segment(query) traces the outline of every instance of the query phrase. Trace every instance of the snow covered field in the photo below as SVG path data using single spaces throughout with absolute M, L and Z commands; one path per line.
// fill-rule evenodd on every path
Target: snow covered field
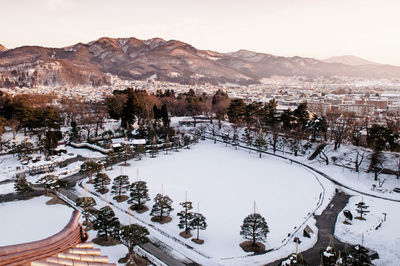
M 57 233 L 63 229 L 70 220 L 73 211 L 74 210 L 66 206 L 58 204 L 56 205 L 45 205 L 46 202 L 51 199 L 50 197 L 42 196 L 28 200 L 0 203 L 0 211 L 1 215 L 0 224 L 0 246 L 10 245 L 34 241 L 41 240 Z
M 253 211 L 253 201 L 256 201 L 257 211 L 265 217 L 270 230 L 266 243 L 267 250 L 280 246 L 289 233 L 293 232 L 318 205 L 320 196 L 323 192 L 321 185 L 313 174 L 304 169 L 270 156 L 259 159 L 257 154 L 225 147 L 221 144 L 213 144 L 209 142 L 201 142 L 190 149 L 166 155 L 161 153 L 157 158 L 145 158 L 140 161 L 130 161 L 131 167 L 116 167 L 112 170 L 105 172 L 112 178 L 124 174 L 129 175 L 131 183 L 137 179 L 137 173 L 139 169 L 139 179 L 148 183 L 151 198 L 160 193 L 163 185 L 164 193 L 170 196 L 174 201 L 173 206 L 176 210 L 171 213 L 172 222 L 164 225 L 153 224 L 172 235 L 178 237 L 180 230 L 177 226 L 178 220 L 176 213 L 181 210 L 179 203 L 185 201 L 185 192 L 188 191 L 188 200 L 192 201 L 195 206 L 200 205 L 200 212 L 205 215 L 209 226 L 206 231 L 200 233 L 200 237 L 205 240 L 205 245 L 198 246 L 186 239 L 187 244 L 193 245 L 201 252 L 215 258 L 226 258 L 243 256 L 247 254 L 238 246 L 244 239 L 239 235 L 240 227 L 244 218 Z M 134 214 L 151 224 L 149 211 L 143 214 Z M 117 203 L 111 200 L 124 209 L 128 209 L 129 205 L 125 202 Z M 146 205 L 151 208 L 153 200 Z M 113 196 L 107 195 L 109 201 Z M 88 190 L 93 190 L 90 184 Z
M 350 198 L 348 205 L 344 209 L 350 210 L 354 216 L 358 216 L 355 204 L 363 200 L 369 207 L 369 213 L 365 214 L 366 221 L 355 219 L 351 220 L 352 225 L 342 224 L 345 219 L 342 212 L 339 214 L 335 229 L 335 235 L 344 242 L 348 242 L 352 244 L 361 244 L 363 240 L 364 246 L 365 246 L 379 252 L 380 259 L 372 261 L 375 265 L 399 265 L 400 257 L 399 247 L 400 245 L 400 229 L 399 231 L 400 220 L 399 203 L 363 196 L 354 196 Z M 383 212 L 387 214 L 386 222 L 384 220 L 378 230 L 375 229 L 381 222 L 384 218 Z

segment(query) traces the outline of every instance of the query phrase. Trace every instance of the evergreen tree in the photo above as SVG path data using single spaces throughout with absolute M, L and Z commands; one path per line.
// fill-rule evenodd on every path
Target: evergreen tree
M 53 131 L 51 130 L 46 132 L 45 137 L 43 140 L 43 146 L 45 149 L 48 155 L 51 155 L 53 150 L 58 147 L 58 142 L 61 138 L 62 140 L 62 133 L 59 131 Z
M 121 143 L 121 151 L 122 157 L 124 161 L 124 165 L 127 166 L 129 166 L 129 164 L 127 164 L 127 160 L 134 154 L 134 151 L 130 144 Z
M 296 118 L 294 117 L 293 113 L 289 107 L 288 109 L 284 110 L 281 114 L 280 119 L 282 123 L 282 129 L 287 130 L 285 131 L 290 131 L 293 127 Z
M 278 123 L 277 114 L 277 103 L 275 99 L 271 99 L 264 107 L 265 111 L 264 112 L 264 124 L 272 128 L 275 128 L 277 121 Z
M 93 207 L 97 204 L 94 198 L 90 197 L 81 197 L 76 200 L 76 205 L 81 208 L 82 208 L 83 211 L 82 212 L 85 218 L 86 224 L 88 227 L 89 223 L 89 215 L 91 211 L 92 206 Z
M 110 190 L 106 187 L 111 183 L 111 181 L 107 174 L 103 173 L 98 173 L 96 176 L 95 180 L 94 178 L 94 187 L 98 193 L 104 194 L 108 192 Z
M 103 207 L 98 211 L 97 218 L 94 222 L 94 229 L 98 231 L 97 235 L 100 237 L 105 236 L 108 241 L 108 236 L 114 236 L 112 237 L 118 236 L 118 232 L 120 224 L 119 220 L 118 219 L 110 206 L 106 206 L 104 207 Z
M 135 152 L 135 156 L 138 157 L 139 161 L 140 160 L 143 153 L 145 155 L 146 153 L 146 149 L 144 145 L 140 144 L 136 146 Z
M 23 175 L 22 177 L 18 177 L 15 182 L 14 187 L 15 191 L 19 194 L 22 195 L 26 193 L 32 192 L 33 190 L 31 184 L 27 182 L 26 178 Z
M 147 183 L 143 181 L 135 181 L 137 182 L 133 182 L 130 186 L 130 197 L 131 197 L 127 203 L 132 204 L 130 208 L 133 210 L 140 210 L 144 209 L 145 205 L 144 204 L 148 201 L 150 200 L 148 193 Z
M 236 150 L 237 148 L 237 147 L 239 144 L 239 137 L 237 131 L 237 127 L 234 127 L 233 130 L 232 143 L 235 148 Z
M 252 240 L 252 245 L 256 245 L 256 241 L 263 241 L 266 239 L 268 232 L 269 234 L 269 229 L 264 217 L 257 213 L 254 213 L 249 215 L 244 219 L 243 224 L 241 227 L 240 235 L 244 236 L 245 239 Z
M 184 229 L 185 234 L 188 235 L 190 234 L 190 223 L 193 217 L 193 213 L 189 211 L 193 209 L 192 204 L 192 202 L 188 201 L 186 201 L 179 204 L 185 209 L 178 213 L 177 214 L 178 218 L 179 216 L 179 221 L 178 226 L 180 229 Z
M 253 141 L 253 137 L 249 128 L 245 128 L 245 131 L 243 135 L 242 139 L 246 144 L 246 145 L 250 147 L 251 145 L 252 147 Z
M 120 242 L 128 248 L 128 253 L 131 260 L 132 260 L 132 256 L 134 256 L 134 252 L 133 251 L 134 247 L 138 245 L 142 245 L 150 241 L 147 237 L 148 234 L 149 236 L 149 231 L 144 227 L 137 224 L 129 224 L 131 225 L 127 225 L 120 227 L 119 232 L 119 238 Z
M 79 131 L 77 127 L 77 124 L 75 120 L 72 120 L 71 123 L 71 140 L 76 141 L 76 140 L 79 141 Z
M 328 127 L 326 119 L 322 116 L 319 116 L 315 114 L 313 116 L 306 126 L 311 135 L 311 141 L 316 141 L 317 137 L 326 133 Z
M 129 179 L 127 175 L 121 175 L 114 178 L 113 183 L 111 190 L 111 193 L 117 196 L 114 197 L 118 202 L 122 201 L 124 195 L 128 189 L 130 184 L 129 181 Z
M 243 99 L 233 99 L 230 104 L 228 110 L 227 114 L 229 119 L 229 122 L 236 124 L 239 124 L 244 120 L 246 111 L 246 105 Z
M 89 161 L 84 162 L 81 166 L 80 172 L 84 172 L 95 173 L 99 172 L 101 170 L 102 166 L 96 162 L 91 160 L 87 160 Z
M 207 226 L 206 219 L 201 213 L 193 213 L 190 222 L 190 228 L 195 230 L 197 231 L 196 240 L 199 240 L 199 230 L 206 230 Z
M 263 129 L 260 129 L 256 139 L 255 140 L 254 145 L 256 146 L 259 153 L 259 158 L 261 158 L 261 152 L 264 148 L 266 146 L 266 142 L 263 135 L 262 130 Z
M 135 114 L 136 109 L 134 96 L 133 89 L 129 89 L 126 100 L 122 110 L 121 121 L 121 126 L 126 129 L 130 130 L 136 119 Z
M 309 118 L 309 114 L 307 110 L 307 103 L 305 102 L 301 103 L 297 106 L 297 107 L 292 113 L 295 118 L 295 122 L 296 128 L 302 131 L 304 131 L 308 122 Z
M 163 122 L 165 128 L 168 129 L 170 126 L 170 120 L 167 107 L 165 103 L 164 103 L 161 108 L 160 113 L 161 118 Z
M 361 220 L 365 220 L 366 219 L 362 216 L 365 214 L 371 212 L 367 210 L 369 207 L 370 206 L 367 206 L 365 202 L 362 201 L 360 202 L 356 204 L 355 204 L 357 208 L 356 209 L 360 216 L 359 217 L 355 217 Z
M 173 201 L 167 195 L 157 194 L 155 198 L 154 199 L 155 202 L 152 208 L 150 215 L 153 216 L 156 221 L 162 221 L 166 216 L 167 218 L 172 210 L 173 212 L 172 203 Z

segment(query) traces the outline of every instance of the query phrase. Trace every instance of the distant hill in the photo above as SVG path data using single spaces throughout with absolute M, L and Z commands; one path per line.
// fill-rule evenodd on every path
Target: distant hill
M 0 44 L 0 52 L 3 52 L 7 50 L 7 48 Z
M 158 38 L 143 40 L 132 38 L 110 38 L 104 37 L 86 44 L 80 43 L 64 48 L 48 48 L 36 46 L 27 46 L 6 50 L 0 53 L 0 87 L 26 86 L 30 87 L 39 85 L 52 86 L 72 86 L 81 85 L 98 86 L 110 84 L 110 74 L 115 75 L 122 79 L 135 80 L 144 80 L 155 76 L 157 80 L 174 82 L 184 84 L 201 84 L 205 83 L 218 84 L 228 83 L 241 84 L 255 84 L 272 75 L 318 77 L 342 76 L 372 78 L 400 78 L 400 67 L 395 66 L 374 64 L 351 65 L 340 62 L 329 63 L 324 61 L 311 58 L 296 57 L 284 57 L 244 50 L 228 53 L 223 53 L 207 50 L 201 50 L 181 41 L 173 40 L 168 41 Z
M 355 66 L 366 65 L 380 65 L 380 64 L 375 62 L 369 61 L 365 59 L 355 56 L 349 55 L 346 55 L 342 56 L 336 56 L 321 60 L 328 63 L 339 63 L 347 65 Z

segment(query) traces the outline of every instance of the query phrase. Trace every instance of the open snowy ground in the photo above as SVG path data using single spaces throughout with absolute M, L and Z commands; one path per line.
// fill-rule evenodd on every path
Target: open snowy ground
M 366 221 L 355 219 L 351 220 L 352 225 L 342 224 L 345 219 L 342 212 L 339 214 L 335 229 L 335 235 L 344 242 L 348 242 L 352 244 L 362 244 L 363 240 L 363 245 L 378 252 L 380 259 L 372 261 L 375 265 L 399 265 L 400 257 L 399 249 L 400 243 L 400 232 L 399 228 L 400 222 L 400 203 L 363 196 L 354 196 L 350 198 L 348 205 L 344 209 L 351 210 L 353 217 L 358 216 L 355 204 L 363 200 L 369 207 L 369 213 L 365 214 Z M 383 212 L 387 214 L 386 221 L 382 221 L 384 218 Z M 375 229 L 381 222 L 381 225 L 377 230 Z
M 34 241 L 40 240 L 56 234 L 64 228 L 70 220 L 73 211 L 74 210 L 64 205 L 45 205 L 46 202 L 51 199 L 50 197 L 42 196 L 28 200 L 0 203 L 0 211 L 1 215 L 0 222 L 0 246 L 10 245 Z
M 293 233 L 294 229 L 303 223 L 308 214 L 314 211 L 319 203 L 320 196 L 323 192 L 322 187 L 314 175 L 307 170 L 270 156 L 259 159 L 257 154 L 225 147 L 221 144 L 213 144 L 209 142 L 202 142 L 189 149 L 167 155 L 161 154 L 156 158 L 145 158 L 140 161 L 130 161 L 131 167 L 116 167 L 112 170 L 105 172 L 112 178 L 124 173 L 129 176 L 131 182 L 137 180 L 137 171 L 140 179 L 148 183 L 151 198 L 160 193 L 163 185 L 164 193 L 170 196 L 174 201 L 173 206 L 175 211 L 171 213 L 172 223 L 161 225 L 151 222 L 149 212 L 142 214 L 135 214 L 143 220 L 153 224 L 172 235 L 183 240 L 178 235 L 181 230 L 177 226 L 178 220 L 176 213 L 181 210 L 179 203 L 185 201 L 185 192 L 188 191 L 188 200 L 192 201 L 196 207 L 199 202 L 201 212 L 206 216 L 208 224 L 207 230 L 200 233 L 200 238 L 205 240 L 205 245 L 197 246 L 189 240 L 185 241 L 206 255 L 216 258 L 226 258 L 243 256 L 247 254 L 238 246 L 244 240 L 239 234 L 241 225 L 244 218 L 253 211 L 253 202 L 256 201 L 257 211 L 265 217 L 270 230 L 266 243 L 266 249 L 275 248 L 280 246 L 289 233 Z M 125 202 L 116 204 L 126 210 L 130 206 Z M 151 208 L 153 200 L 146 205 Z M 110 200 L 113 196 L 105 196 Z M 90 184 L 88 190 L 93 190 Z

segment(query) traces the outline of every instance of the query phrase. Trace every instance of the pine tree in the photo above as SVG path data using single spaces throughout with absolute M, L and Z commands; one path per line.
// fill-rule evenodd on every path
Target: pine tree
M 127 225 L 120 227 L 119 232 L 119 238 L 120 242 L 128 248 L 128 252 L 130 259 L 134 255 L 133 248 L 138 245 L 142 245 L 150 241 L 147 237 L 148 234 L 149 236 L 149 231 L 144 227 L 137 224 L 129 224 L 131 225 Z
M 105 206 L 98 211 L 97 219 L 94 222 L 94 229 L 98 231 L 97 235 L 101 237 L 105 236 L 108 241 L 108 236 L 114 236 L 112 237 L 118 236 L 118 232 L 120 224 L 119 220 L 118 219 L 110 206 Z
M 160 113 L 161 118 L 163 122 L 165 128 L 168 129 L 170 125 L 170 120 L 167 107 L 165 103 L 164 103 L 161 108 Z
M 193 213 L 189 211 L 193 209 L 192 204 L 192 202 L 188 201 L 186 201 L 179 204 L 185 209 L 178 213 L 177 214 L 178 218 L 179 216 L 179 222 L 178 226 L 180 229 L 184 229 L 185 234 L 188 235 L 190 234 L 190 223 L 193 217 Z
M 22 195 L 33 191 L 31 184 L 27 182 L 26 178 L 23 176 L 18 178 L 17 178 L 15 182 L 14 187 L 15 191 L 19 194 Z
M 135 107 L 135 101 L 133 92 L 133 88 L 128 90 L 127 98 L 124 105 L 122 110 L 121 121 L 121 126 L 129 131 L 136 119 L 135 115 L 137 107 L 136 105 Z
M 269 234 L 269 229 L 264 217 L 257 213 L 254 213 L 249 215 L 244 219 L 243 224 L 241 227 L 240 235 L 244 236 L 245 239 L 252 240 L 252 245 L 256 246 L 256 241 L 263 241 L 266 239 L 268 232 Z
M 232 143 L 235 148 L 236 150 L 237 148 L 237 147 L 239 144 L 239 137 L 237 131 L 237 127 L 234 127 L 233 131 L 232 142 Z
M 173 211 L 172 204 L 173 201 L 167 195 L 157 194 L 155 198 L 154 199 L 155 202 L 152 208 L 150 215 L 153 216 L 155 221 L 159 221 L 159 222 L 163 221 L 164 218 L 169 216 L 170 212 Z
M 146 149 L 144 145 L 140 144 L 136 146 L 135 153 L 136 157 L 140 160 L 143 153 L 145 156 L 146 152 Z
M 122 143 L 121 145 L 121 149 L 122 157 L 124 161 L 124 166 L 129 166 L 129 163 L 128 165 L 127 161 L 134 153 L 134 151 L 131 145 Z
M 250 147 L 251 145 L 252 147 L 253 141 L 253 137 L 249 128 L 245 128 L 245 131 L 243 135 L 242 139 L 246 144 L 246 145 Z
M 106 187 L 111 183 L 111 181 L 107 174 L 103 173 L 98 173 L 96 176 L 95 180 L 94 178 L 94 187 L 98 193 L 104 194 L 108 192 L 110 190 Z
M 76 205 L 84 210 L 82 212 L 84 216 L 86 221 L 86 225 L 90 224 L 89 223 L 89 215 L 92 207 L 93 207 L 97 204 L 94 198 L 90 197 L 81 197 L 76 200 Z
M 135 181 L 137 182 L 133 182 L 130 186 L 130 197 L 131 197 L 127 203 L 132 204 L 130 208 L 133 210 L 139 211 L 144 209 L 145 207 L 145 203 L 150 200 L 148 193 L 147 183 L 144 181 Z
M 369 213 L 370 211 L 366 210 L 370 207 L 368 206 L 367 206 L 365 202 L 362 201 L 354 205 L 358 206 L 357 207 L 357 212 L 361 215 L 358 217 L 356 217 L 357 219 L 362 220 L 367 220 L 362 216 L 366 213 Z
M 263 135 L 262 130 L 261 128 L 259 132 L 259 133 L 254 143 L 255 147 L 256 146 L 259 153 L 259 158 L 261 158 L 261 152 L 266 145 L 266 142 Z
M 126 175 L 121 175 L 114 178 L 113 183 L 111 190 L 111 193 L 115 195 L 117 195 L 113 198 L 119 202 L 126 200 L 126 197 L 124 200 L 124 195 L 128 189 L 130 184 L 129 181 L 129 177 Z
M 200 213 L 193 213 L 190 222 L 190 228 L 198 231 L 197 232 L 196 240 L 199 240 L 199 230 L 205 230 L 207 227 L 206 218 Z

